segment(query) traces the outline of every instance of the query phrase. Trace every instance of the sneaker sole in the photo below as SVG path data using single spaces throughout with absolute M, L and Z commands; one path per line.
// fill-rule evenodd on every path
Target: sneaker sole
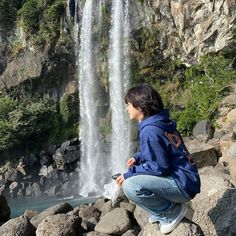
M 185 204 L 183 208 L 182 208 L 180 213 L 177 218 L 179 219 L 174 222 L 173 223 L 172 225 L 167 228 L 169 229 L 165 229 L 165 227 L 163 230 L 164 225 L 161 225 L 160 230 L 161 233 L 165 234 L 169 233 L 175 229 L 176 227 L 182 220 L 186 215 L 188 212 L 189 209 Z

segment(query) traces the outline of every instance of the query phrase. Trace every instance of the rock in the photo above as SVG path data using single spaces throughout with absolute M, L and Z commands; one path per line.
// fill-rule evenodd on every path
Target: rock
M 34 227 L 29 221 L 26 217 L 22 216 L 15 218 L 8 221 L 0 227 L 0 235 L 3 236 L 13 236 L 17 235 L 21 236 L 35 236 L 35 229 Z
M 52 156 L 55 152 L 58 146 L 54 144 L 50 144 L 48 148 L 48 151 L 47 151 L 49 155 L 51 155 Z
M 28 167 L 32 167 L 38 164 L 39 164 L 39 160 L 37 156 L 35 155 L 37 154 L 31 153 L 30 154 L 28 157 L 24 157 L 22 161 L 24 165 Z
M 52 164 L 53 161 L 52 156 L 49 155 L 43 150 L 41 151 L 39 157 L 40 155 L 40 165 L 42 166 L 46 165 L 47 166 L 51 164 Z
M 46 165 L 43 165 L 40 169 L 39 174 L 37 175 L 41 176 L 45 176 L 44 177 L 48 175 L 48 169 Z
M 149 219 L 148 213 L 138 206 L 137 207 L 137 204 L 134 212 L 134 216 L 139 226 L 142 228 L 148 223 L 148 217 Z
M 61 148 L 64 152 L 66 149 L 66 148 L 70 146 L 71 142 L 68 140 L 69 141 L 65 141 L 65 142 L 61 144 Z
M 6 199 L 4 196 L 0 195 L 0 223 L 8 221 L 10 218 L 10 216 L 11 212 Z
M 32 218 L 30 222 L 36 227 L 40 224 L 40 222 L 48 216 L 53 215 L 55 215 L 61 213 L 66 213 L 72 210 L 73 210 L 72 206 L 67 203 L 60 203 L 58 204 L 53 206 L 43 211 L 39 214 L 36 216 Z
M 133 230 L 129 230 L 123 234 L 121 235 L 124 236 L 137 236 L 139 232 L 139 230 L 137 229 L 131 229 Z
M 58 215 L 53 215 L 49 216 L 42 221 L 38 226 L 36 232 L 36 236 L 77 236 L 82 235 L 82 234 L 80 226 L 80 221 L 78 217 L 73 216 L 69 216 L 65 214 L 56 214 Z
M 115 208 L 115 209 L 105 215 L 106 216 L 101 217 L 100 221 L 98 223 L 95 228 L 95 231 L 106 234 L 116 234 L 120 235 L 124 233 L 132 227 L 130 219 L 128 213 L 129 212 L 125 210 L 120 208 Z
M 8 181 L 14 182 L 17 178 L 17 170 L 11 167 L 10 167 L 6 173 L 5 174 L 5 179 L 10 180 Z
M 227 154 L 228 160 L 227 158 L 229 168 L 230 176 L 230 180 L 233 185 L 236 186 L 236 143 L 234 143 L 230 148 Z
M 84 235 L 83 233 L 83 236 L 110 236 L 108 234 L 104 234 L 93 231 L 91 232 L 89 232 Z
M 11 197 L 15 197 L 18 191 L 19 187 L 18 183 L 17 182 L 13 182 L 9 185 L 9 189 L 10 191 L 9 192 L 11 196 Z
M 114 208 L 112 205 L 112 201 L 110 200 L 104 204 L 103 205 L 101 209 L 101 216 L 103 216 L 107 214 L 109 212 Z
M 227 155 L 227 153 L 229 149 L 234 143 L 235 142 L 233 138 L 234 137 L 233 133 L 229 133 L 225 135 L 220 139 L 220 148 L 222 155 L 223 156 Z
M 94 205 L 94 207 L 98 209 L 100 212 L 103 206 L 107 201 L 108 200 L 103 198 L 101 199 L 96 200 L 96 201 Z
M 204 235 L 200 227 L 196 224 L 186 219 L 184 219 L 172 232 L 167 235 L 174 236 L 204 236 Z M 150 223 L 146 224 L 138 235 L 139 236 L 163 236 L 163 234 L 159 231 L 159 227 L 158 224 L 153 224 Z
M 208 144 L 202 143 L 196 140 L 192 140 L 194 141 L 187 142 L 185 143 L 187 148 L 191 154 L 193 161 L 197 164 L 195 165 L 199 168 L 206 166 L 213 166 L 217 164 L 217 159 L 218 159 L 216 150 L 215 150 L 214 146 L 212 146 Z
M 23 215 L 29 219 L 30 220 L 34 217 L 38 215 L 40 212 L 35 210 L 30 209 L 26 209 L 23 214 Z
M 97 221 L 98 221 L 100 214 L 99 210 L 93 206 L 86 205 L 82 205 L 84 206 L 81 206 L 79 213 L 79 215 L 82 219 L 91 220 L 89 219 L 93 218 Z
M 215 226 L 213 224 L 211 219 L 210 219 L 208 214 L 210 210 L 216 206 L 219 199 L 221 199 L 225 191 L 232 187 L 228 180 L 226 180 L 222 174 L 212 167 L 205 167 L 201 169 L 199 171 L 201 182 L 201 193 L 196 195 L 196 196 L 192 201 L 192 206 L 194 210 L 193 221 L 194 222 L 201 226 L 202 229 L 205 235 L 217 235 L 215 230 Z
M 216 234 L 216 235 L 220 236 L 231 235 L 236 235 L 236 228 L 235 224 L 236 220 L 236 208 L 235 210 L 236 202 L 236 188 L 232 188 L 234 189 L 229 189 L 225 191 L 222 197 L 223 198 L 218 199 L 218 200 L 215 206 L 209 210 L 208 215 L 210 218 L 215 228 Z
M 130 212 L 134 212 L 136 205 L 130 202 L 121 202 L 120 205 L 121 208 L 126 210 Z
M 41 193 L 40 187 L 38 183 L 33 183 L 32 188 L 32 196 L 37 197 L 43 196 L 42 195 L 42 191 Z
M 25 166 L 21 161 L 16 168 L 16 170 L 20 173 L 25 176 L 26 174 L 26 170 Z
M 236 108 L 232 110 L 227 114 L 227 120 L 231 123 L 236 123 Z
M 82 219 L 82 223 L 81 225 L 85 231 L 93 231 L 95 227 L 95 226 L 98 222 L 100 214 L 99 210 L 93 206 L 85 205 L 84 205 L 80 208 L 79 213 L 79 215 Z
M 193 132 L 193 136 L 194 136 L 200 141 L 201 141 L 205 142 L 211 138 L 212 138 L 213 134 L 213 130 L 208 121 L 206 120 L 201 120 L 203 121 L 199 121 L 194 127 Z

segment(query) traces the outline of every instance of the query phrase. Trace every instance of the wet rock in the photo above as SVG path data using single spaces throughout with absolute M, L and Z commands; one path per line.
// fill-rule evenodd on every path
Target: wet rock
M 100 221 L 98 223 L 95 228 L 95 232 L 96 231 L 100 233 L 111 234 L 116 234 L 120 235 L 131 229 L 132 225 L 128 214 L 128 211 L 125 210 L 120 208 L 115 208 L 115 209 L 105 215 L 106 216 L 101 217 Z
M 61 144 L 61 148 L 64 152 L 67 148 L 68 147 L 69 147 L 71 143 L 69 139 L 68 141 L 65 141 L 65 142 Z
M 62 213 L 66 213 L 72 210 L 73 210 L 72 206 L 67 203 L 61 203 L 47 209 L 43 211 L 38 215 L 34 217 L 31 219 L 31 223 L 36 227 L 38 226 L 40 222 L 48 216 L 57 214 Z
M 82 235 L 82 234 L 80 226 L 80 221 L 78 217 L 73 216 L 69 216 L 65 214 L 56 214 L 58 215 L 53 215 L 49 216 L 40 223 L 37 228 L 36 232 L 36 236 L 49 236 L 47 235 L 54 236 L 77 236 Z
M 208 121 L 206 120 L 201 120 L 203 121 L 199 121 L 194 127 L 193 132 L 193 136 L 194 136 L 200 141 L 206 142 L 208 140 L 212 138 L 213 134 L 213 130 Z
M 0 223 L 8 221 L 10 218 L 10 214 L 11 212 L 6 199 L 4 196 L 0 195 Z
M 8 221 L 0 227 L 0 235 L 3 236 L 13 236 L 17 235 L 28 236 L 35 236 L 35 229 L 34 227 L 26 217 L 22 216 L 15 218 Z

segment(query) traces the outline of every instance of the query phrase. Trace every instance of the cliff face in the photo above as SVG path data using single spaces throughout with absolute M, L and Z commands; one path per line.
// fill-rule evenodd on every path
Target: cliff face
M 235 41 L 236 33 L 236 28 L 235 24 L 236 20 L 236 1 L 227 1 L 223 0 L 215 1 L 196 1 L 174 0 L 161 1 L 156 0 L 146 1 L 142 4 L 134 4 L 133 8 L 132 17 L 135 16 L 133 31 L 141 27 L 149 27 L 154 31 L 158 31 L 159 33 L 156 39 L 160 44 L 160 48 L 164 57 L 171 56 L 177 56 L 187 63 L 196 62 L 202 54 L 221 51 L 232 54 L 236 52 L 236 45 Z
M 234 54 L 236 51 L 236 1 L 232 0 L 206 1 L 163 0 L 137 1 L 131 1 L 131 38 L 134 61 L 138 53 L 145 54 L 153 54 L 159 57 L 155 59 L 180 58 L 183 62 L 191 64 L 197 61 L 201 55 L 211 52 L 217 52 L 222 51 L 228 54 Z M 75 70 L 73 46 L 70 48 L 72 41 L 60 44 L 57 43 L 63 38 L 63 34 L 70 34 L 65 31 L 64 17 L 62 17 L 58 26 L 61 30 L 58 36 L 56 46 L 47 45 L 40 49 L 35 48 L 25 36 L 18 22 L 13 30 L 9 30 L 0 29 L 0 59 L 1 89 L 13 87 L 18 85 L 24 81 L 37 78 L 47 83 L 45 79 L 51 71 L 54 77 L 60 76 L 54 71 L 60 71 L 64 82 L 59 85 L 56 89 L 50 86 L 45 90 L 53 91 L 60 97 L 65 90 L 66 86 L 65 80 L 70 81 L 75 78 L 74 73 Z M 104 8 L 110 11 L 110 3 L 106 0 Z M 145 47 L 149 41 L 154 51 L 150 52 L 150 48 Z M 146 57 L 144 64 L 153 64 Z M 70 1 L 72 7 L 75 1 Z M 109 27 L 108 24 L 103 27 Z

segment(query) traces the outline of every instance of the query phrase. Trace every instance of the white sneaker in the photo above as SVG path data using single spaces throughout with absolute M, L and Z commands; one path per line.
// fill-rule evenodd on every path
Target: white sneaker
M 161 224 L 160 229 L 161 233 L 165 234 L 169 233 L 174 230 L 181 221 L 185 216 L 188 212 L 189 208 L 184 204 L 181 205 L 181 210 L 179 214 L 171 223 L 165 224 Z

